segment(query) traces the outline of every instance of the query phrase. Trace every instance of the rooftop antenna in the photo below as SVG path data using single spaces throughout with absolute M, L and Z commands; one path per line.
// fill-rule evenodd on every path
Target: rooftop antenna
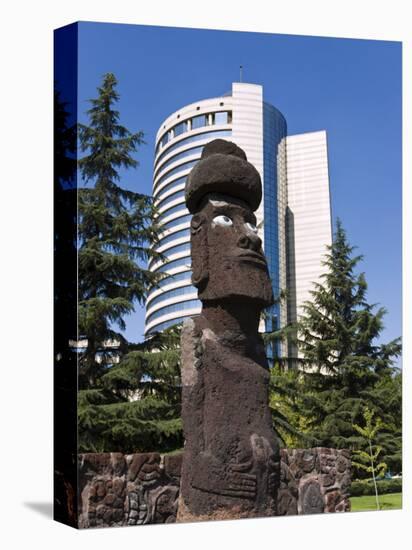
M 240 65 L 240 81 L 242 84 L 243 71 L 243 67 L 244 66 Z

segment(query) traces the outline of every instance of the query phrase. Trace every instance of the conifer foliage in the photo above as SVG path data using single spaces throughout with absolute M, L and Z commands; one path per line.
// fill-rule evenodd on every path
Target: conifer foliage
M 160 257 L 154 250 L 158 229 L 153 220 L 154 208 L 151 197 L 120 187 L 120 173 L 122 169 L 135 169 L 138 164 L 133 155 L 143 143 L 143 132 L 133 133 L 120 124 L 120 116 L 114 105 L 119 101 L 116 76 L 108 72 L 104 77 L 96 99 L 90 100 L 91 106 L 88 111 L 89 125 L 80 124 L 78 130 L 80 146 L 85 155 L 79 161 L 80 172 L 87 185 L 78 191 L 78 307 L 79 345 L 83 344 L 79 356 L 79 450 L 84 451 L 114 451 L 155 450 L 164 433 L 181 433 L 175 403 L 165 401 L 159 391 L 154 392 L 155 379 L 160 387 L 159 372 L 166 359 L 159 356 L 160 348 L 153 350 L 149 344 L 138 347 L 129 344 L 121 333 L 125 326 L 125 316 L 133 311 L 135 302 L 144 303 L 148 288 L 157 282 L 158 277 L 146 268 L 148 259 Z M 147 391 L 148 381 L 152 381 L 152 392 Z M 172 364 L 176 365 L 172 352 Z M 142 389 L 143 379 L 147 384 Z
M 338 219 L 334 240 L 324 261 L 325 271 L 321 281 L 313 288 L 311 301 L 304 304 L 302 316 L 298 325 L 299 347 L 303 355 L 300 393 L 306 418 L 306 434 L 314 445 L 357 448 L 359 436 L 353 429 L 353 424 L 362 424 L 362 412 L 367 406 L 381 418 L 386 428 L 381 430 L 383 453 L 396 461 L 400 454 L 400 440 L 399 436 L 401 421 L 400 386 L 397 380 L 398 374 L 394 361 L 401 351 L 400 338 L 385 344 L 378 344 L 377 339 L 384 328 L 383 321 L 386 309 L 367 303 L 367 285 L 364 273 L 355 273 L 362 256 L 353 254 L 354 248 L 348 243 L 345 231 Z

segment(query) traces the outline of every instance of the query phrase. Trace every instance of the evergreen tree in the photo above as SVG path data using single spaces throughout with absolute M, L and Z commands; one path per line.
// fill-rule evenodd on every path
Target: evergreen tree
M 296 328 L 292 323 L 282 327 L 262 334 L 270 367 L 269 404 L 272 416 L 273 427 L 283 446 L 288 447 L 304 447 L 306 441 L 304 432 L 305 420 L 301 413 L 298 386 L 300 382 L 300 373 L 295 369 L 291 368 L 292 361 L 281 353 L 288 343 L 296 335 Z M 281 292 L 275 303 L 284 304 L 288 297 L 286 290 Z M 265 312 L 262 316 L 267 321 L 268 316 Z M 275 326 L 275 321 L 268 325 Z
M 81 355 L 79 378 L 80 388 L 85 384 L 94 384 L 111 357 L 106 345 L 111 341 L 119 342 L 122 350 L 127 342 L 116 328 L 125 329 L 124 316 L 133 311 L 135 301 L 144 302 L 148 286 L 155 282 L 154 275 L 142 266 L 154 253 L 148 242 L 156 240 L 156 229 L 152 222 L 153 211 L 151 197 L 119 187 L 119 168 L 135 168 L 138 164 L 132 155 L 143 142 L 143 132 L 132 133 L 119 123 L 119 113 L 113 107 L 119 98 L 116 88 L 117 82 L 113 74 L 104 75 L 102 86 L 98 88 L 99 98 L 90 100 L 91 108 L 87 111 L 90 121 L 90 126 L 79 124 L 79 139 L 82 151 L 87 151 L 87 155 L 79 160 L 79 167 L 85 182 L 94 181 L 94 187 L 79 189 L 78 204 L 79 218 L 78 229 L 79 249 L 78 253 L 79 271 L 79 337 L 87 339 L 87 350 Z M 98 353 L 99 361 L 95 361 Z
M 143 343 L 129 346 L 129 351 L 120 362 L 104 375 L 102 379 L 105 388 L 109 389 L 119 400 L 117 411 L 120 415 L 114 419 L 114 430 L 110 440 L 116 444 L 115 448 L 130 452 L 130 450 L 168 452 L 183 448 L 183 436 L 181 416 L 180 341 L 180 326 L 175 325 L 161 333 L 157 333 Z
M 281 442 L 284 447 L 293 448 L 305 448 L 308 444 L 308 440 L 306 436 L 306 417 L 303 411 L 300 396 L 300 391 L 301 380 L 300 373 L 295 369 L 285 369 L 280 362 L 275 362 L 270 371 L 270 382 L 269 389 L 270 393 L 269 404 L 271 410 L 274 429 Z
M 149 407 L 139 400 L 130 401 L 127 392 L 114 390 L 105 377 L 118 359 L 124 357 L 126 362 L 130 361 L 129 345 L 120 331 L 125 328 L 125 316 L 133 311 L 135 302 L 143 303 L 149 287 L 157 282 L 158 276 L 145 267 L 148 259 L 161 257 L 154 251 L 158 227 L 153 222 L 154 209 L 151 197 L 122 188 L 119 184 L 119 170 L 135 168 L 138 164 L 133 155 L 143 142 L 143 132 L 132 133 L 119 123 L 119 112 L 113 107 L 120 98 L 116 90 L 117 82 L 113 74 L 108 73 L 104 77 L 96 99 L 90 100 L 91 107 L 88 111 L 89 125 L 80 124 L 78 130 L 81 149 L 87 154 L 79 161 L 79 168 L 86 183 L 94 182 L 94 186 L 78 189 L 78 290 L 79 294 L 78 311 L 79 341 L 85 343 L 85 348 L 79 355 L 79 425 L 80 451 L 123 450 L 117 446 L 116 432 L 126 425 L 131 434 L 136 428 L 137 418 L 150 417 Z M 159 411 L 161 404 L 153 403 L 150 409 Z M 135 374 L 138 378 L 144 370 L 135 368 Z
M 387 344 L 379 345 L 375 342 L 383 328 L 384 307 L 378 309 L 366 301 L 367 286 L 364 273 L 356 274 L 355 269 L 362 257 L 353 255 L 354 247 L 349 245 L 342 225 L 338 220 L 333 243 L 330 247 L 324 263 L 326 269 L 321 282 L 315 285 L 310 302 L 306 302 L 298 325 L 299 347 L 303 355 L 300 379 L 298 387 L 302 409 L 306 418 L 306 433 L 311 445 L 357 448 L 359 438 L 353 431 L 353 424 L 362 424 L 362 411 L 366 406 L 383 418 L 386 428 L 381 431 L 382 438 L 386 433 L 387 445 L 383 447 L 382 459 L 386 460 L 386 454 L 396 455 L 399 450 L 399 443 L 394 443 L 395 432 L 399 432 L 400 420 L 397 405 L 387 402 L 388 393 L 393 393 L 396 370 L 393 363 L 401 350 L 400 340 L 396 339 Z

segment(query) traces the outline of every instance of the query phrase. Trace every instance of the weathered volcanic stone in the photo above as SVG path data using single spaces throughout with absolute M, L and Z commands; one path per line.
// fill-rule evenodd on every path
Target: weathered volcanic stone
M 217 139 L 206 146 L 200 162 L 192 171 L 187 183 L 186 198 L 189 210 L 194 214 L 191 224 L 192 279 L 203 305 L 200 316 L 184 325 L 182 337 L 182 412 L 185 440 L 178 514 L 178 521 L 270 516 L 277 514 L 277 492 L 280 480 L 279 447 L 273 428 L 268 402 L 269 373 L 264 347 L 258 332 L 261 309 L 274 303 L 271 284 L 253 212 L 259 205 L 261 194 L 260 178 L 255 168 L 247 162 L 245 153 L 233 144 Z
M 310 478 L 302 485 L 301 490 L 299 497 L 298 509 L 301 514 L 314 514 L 323 513 L 325 508 L 325 503 L 322 494 L 321 486 L 316 477 L 312 477 L 314 478 Z
M 94 463 L 93 473 L 89 468 L 81 468 L 79 481 L 82 488 L 80 503 L 80 528 L 127 525 L 139 525 L 153 523 L 172 523 L 176 520 L 183 453 L 161 456 L 155 453 L 125 455 L 126 469 L 122 476 L 117 476 L 113 469 L 108 468 L 110 457 L 109 453 L 105 455 L 80 455 L 80 462 L 84 464 Z M 280 449 L 281 463 L 280 485 L 277 494 L 277 515 L 345 512 L 350 510 L 349 489 L 351 478 L 350 453 L 345 450 L 315 448 L 306 450 L 294 449 Z M 320 464 L 319 455 L 326 455 L 332 465 L 328 474 L 322 473 L 319 468 Z M 226 512 L 222 510 L 219 517 L 233 517 L 233 511 Z M 335 482 L 329 486 L 331 473 L 336 471 Z M 319 491 L 307 488 L 308 483 L 318 485 Z M 316 456 L 315 460 L 306 461 L 303 457 Z M 308 463 L 313 464 L 313 469 L 308 473 Z M 149 471 L 143 472 L 143 466 Z M 319 492 L 323 505 L 319 501 Z
M 192 170 L 188 178 L 185 194 L 187 208 L 192 214 L 197 211 L 201 200 L 205 194 L 216 193 L 225 194 L 241 199 L 247 203 L 253 212 L 257 209 L 262 197 L 262 189 L 260 175 L 254 166 L 247 162 L 246 155 L 236 144 L 222 139 L 216 139 L 208 144 L 203 150 L 201 159 Z

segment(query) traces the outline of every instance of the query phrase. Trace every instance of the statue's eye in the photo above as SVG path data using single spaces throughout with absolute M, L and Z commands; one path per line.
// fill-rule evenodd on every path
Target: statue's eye
M 249 222 L 246 222 L 245 225 L 248 229 L 255 233 L 259 232 L 258 231 L 257 227 L 253 224 Z
M 214 224 L 226 227 L 232 226 L 234 224 L 233 223 L 232 219 L 225 215 L 220 215 L 213 218 L 213 222 Z

